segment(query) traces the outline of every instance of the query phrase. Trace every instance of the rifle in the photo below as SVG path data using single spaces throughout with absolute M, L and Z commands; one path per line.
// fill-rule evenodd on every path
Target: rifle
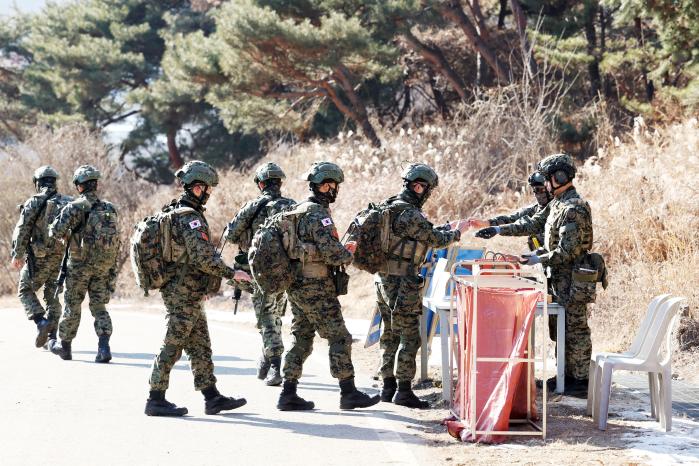
M 238 287 L 236 286 L 234 289 L 234 293 L 232 298 L 235 302 L 234 307 L 234 315 L 236 315 L 240 299 L 241 299 L 242 294 L 242 290 Z
M 71 238 L 69 237 L 66 242 L 66 246 L 64 254 L 62 261 L 59 275 L 56 281 L 56 289 L 54 293 L 54 299 L 58 299 L 59 296 L 62 292 L 67 273 L 67 263 L 69 255 L 69 251 Z

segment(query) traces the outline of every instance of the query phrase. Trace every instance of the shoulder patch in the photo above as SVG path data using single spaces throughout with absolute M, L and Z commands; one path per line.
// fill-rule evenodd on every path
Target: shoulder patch
M 331 218 L 327 217 L 321 220 L 322 225 L 325 226 L 329 226 L 333 224 Z
M 191 229 L 196 229 L 201 227 L 202 225 L 200 220 L 194 220 L 188 223 Z

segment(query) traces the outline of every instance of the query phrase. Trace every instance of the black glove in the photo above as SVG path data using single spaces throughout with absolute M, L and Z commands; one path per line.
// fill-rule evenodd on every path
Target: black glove
M 494 227 L 490 227 L 484 228 L 476 232 L 475 235 L 476 237 L 485 239 L 489 239 L 495 236 L 499 233 L 500 228 L 496 226 Z

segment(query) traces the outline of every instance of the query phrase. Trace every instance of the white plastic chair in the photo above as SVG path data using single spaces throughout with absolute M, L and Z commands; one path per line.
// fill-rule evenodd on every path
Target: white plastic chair
M 603 352 L 597 353 L 593 353 L 590 360 L 587 405 L 587 416 L 593 415 L 593 408 L 595 401 L 595 392 L 597 368 L 601 359 L 612 356 L 616 357 L 635 358 L 638 354 L 656 315 L 658 310 L 662 304 L 670 298 L 671 294 L 663 294 L 655 297 L 648 305 L 646 313 L 637 333 L 631 345 L 628 350 L 621 353 Z M 654 395 L 653 385 L 654 381 L 652 376 L 649 372 L 649 386 L 651 394 L 651 415 L 657 419 L 656 402 Z
M 432 301 L 436 299 L 438 300 L 443 298 L 444 294 L 444 289 L 446 285 L 442 283 L 440 289 L 440 284 L 437 282 L 442 282 L 443 280 L 442 276 L 446 273 L 448 279 L 449 273 L 445 270 L 448 262 L 446 258 L 440 258 L 435 265 L 433 271 L 432 275 L 423 296 L 423 306 L 429 308 Z
M 595 402 L 593 408 L 593 418 L 600 430 L 606 430 L 613 370 L 630 370 L 647 372 L 657 379 L 657 383 L 651 382 L 651 391 L 655 391 L 655 399 L 657 403 L 657 416 L 664 431 L 670 431 L 672 426 L 672 398 L 671 375 L 672 339 L 672 330 L 677 317 L 680 303 L 686 299 L 678 296 L 667 300 L 660 306 L 654 319 L 637 355 L 632 358 L 627 357 L 609 356 L 600 360 L 596 371 Z M 663 352 L 663 342 L 665 342 L 665 351 Z

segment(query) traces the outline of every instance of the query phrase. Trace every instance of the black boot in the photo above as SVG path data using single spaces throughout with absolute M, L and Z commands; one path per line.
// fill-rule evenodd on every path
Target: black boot
M 354 381 L 354 377 L 340 381 L 339 383 L 341 390 L 340 410 L 349 410 L 357 408 L 366 408 L 377 404 L 381 399 L 380 395 L 370 396 L 356 389 Z
M 215 385 L 213 385 L 202 390 L 202 393 L 205 398 L 205 413 L 208 415 L 212 415 L 217 414 L 222 411 L 231 410 L 238 408 L 246 404 L 246 399 L 242 398 L 238 399 L 231 397 L 227 397 L 220 394 Z
M 56 345 L 57 341 L 57 334 L 55 324 L 52 329 L 49 333 L 47 343 L 42 347 L 45 349 L 50 350 L 51 347 Z
M 283 380 L 281 374 L 281 356 L 275 356 L 269 359 L 270 363 L 270 369 L 264 381 L 267 386 L 279 386 Z
M 35 340 L 35 347 L 39 348 L 43 347 L 46 343 L 51 329 L 51 325 L 49 321 L 42 315 L 35 314 L 33 319 L 36 324 L 37 330 L 37 334 Z
M 566 377 L 565 384 L 564 395 L 579 398 L 586 399 L 588 395 L 588 389 L 589 379 L 578 379 L 571 377 Z
M 556 387 L 557 381 L 557 377 L 554 376 L 546 380 L 546 386 L 548 390 L 548 391 L 554 392 Z M 537 388 L 542 389 L 544 384 L 542 380 L 540 379 L 536 379 L 535 383 Z
M 263 354 L 258 361 L 257 368 L 257 378 L 263 381 L 266 377 L 270 368 L 271 363 L 270 359 Z
M 398 390 L 393 401 L 394 404 L 412 408 L 425 409 L 429 408 L 429 402 L 421 400 L 413 393 L 411 386 L 411 381 L 398 381 Z
M 109 342 L 110 336 L 106 335 L 100 335 L 98 343 L 98 350 L 95 358 L 95 362 L 100 363 L 108 363 L 112 358 L 110 350 Z
M 186 415 L 188 412 L 187 408 L 183 407 L 178 407 L 173 403 L 166 400 L 164 391 L 151 391 L 145 407 L 145 414 L 149 416 L 177 416 L 177 417 Z
M 383 379 L 383 386 L 381 394 L 381 401 L 386 402 L 391 402 L 393 398 L 397 388 L 397 382 L 395 377 L 387 377 Z
M 285 380 L 283 384 L 283 388 L 278 401 L 277 408 L 282 411 L 309 410 L 314 409 L 315 404 L 311 401 L 307 401 L 301 398 L 296 394 L 297 386 L 297 382 L 295 381 Z
M 63 340 L 59 343 L 57 343 L 50 347 L 50 351 L 54 354 L 58 355 L 64 360 L 72 360 L 71 342 Z

